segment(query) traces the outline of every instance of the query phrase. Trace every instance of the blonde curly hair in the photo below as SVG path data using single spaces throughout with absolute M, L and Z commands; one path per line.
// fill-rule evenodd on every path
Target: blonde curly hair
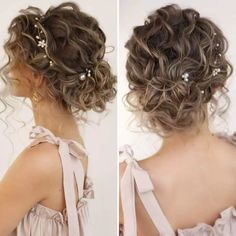
M 53 99 L 64 108 L 75 113 L 91 110 L 101 112 L 105 110 L 107 102 L 111 101 L 115 97 L 116 91 L 114 86 L 116 82 L 116 78 L 111 71 L 110 65 L 104 60 L 106 36 L 100 27 L 98 21 L 93 17 L 81 11 L 79 7 L 74 3 L 70 2 L 65 2 L 56 7 L 50 7 L 45 14 L 38 8 L 34 7 L 29 7 L 19 12 L 22 13 L 13 19 L 8 29 L 10 36 L 6 43 L 4 44 L 4 48 L 8 56 L 8 63 L 2 67 L 3 80 L 7 83 L 9 70 L 12 65 L 16 65 L 22 63 L 37 73 L 42 74 L 46 83 L 48 97 Z M 40 27 L 40 29 L 44 34 L 47 44 L 45 49 L 39 46 L 37 40 L 38 34 L 38 30 L 35 26 L 36 22 Z M 84 73 L 88 68 L 91 72 L 91 76 L 85 80 L 81 80 L 81 73 Z M 36 20 L 40 19 L 40 25 Z

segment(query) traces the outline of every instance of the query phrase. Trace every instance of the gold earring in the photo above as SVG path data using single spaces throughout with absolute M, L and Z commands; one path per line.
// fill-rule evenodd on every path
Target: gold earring
M 34 91 L 32 96 L 32 100 L 33 104 L 37 105 L 36 104 L 41 100 L 41 98 L 40 94 L 36 91 Z

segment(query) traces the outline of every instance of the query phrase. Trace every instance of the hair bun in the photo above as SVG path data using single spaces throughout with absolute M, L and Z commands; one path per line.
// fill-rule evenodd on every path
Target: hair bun
M 46 94 L 68 110 L 72 110 L 76 113 L 82 111 L 92 110 L 101 112 L 105 109 L 106 103 L 110 101 L 115 97 L 116 91 L 115 86 L 116 78 L 112 73 L 110 65 L 104 60 L 106 37 L 97 20 L 93 17 L 81 11 L 75 3 L 70 2 L 66 2 L 54 7 L 50 7 L 42 17 L 38 17 L 43 13 L 39 8 L 31 7 L 21 11 L 21 14 L 13 19 L 9 28 L 10 38 L 4 46 L 10 58 L 14 61 L 21 59 L 24 63 L 34 71 L 43 75 L 45 81 L 47 92 Z
M 184 10 L 183 11 L 183 15 L 190 21 L 195 21 L 199 19 L 200 17 L 199 11 L 198 13 L 196 10 L 192 9 L 186 9 Z
M 147 25 L 136 26 L 130 39 L 126 42 L 126 47 L 129 51 L 128 57 L 126 65 L 128 82 L 130 90 L 126 97 L 127 103 L 132 111 L 141 113 L 143 125 L 153 131 L 163 135 L 176 131 L 183 131 L 193 126 L 201 124 L 207 116 L 206 109 L 206 103 L 210 102 L 213 112 L 219 109 L 218 104 L 214 96 L 216 91 L 224 95 L 227 91 L 224 86 L 226 79 L 232 74 L 232 68 L 225 56 L 227 48 L 227 41 L 221 31 L 213 22 L 206 18 L 201 18 L 198 12 L 192 9 L 182 9 L 175 5 L 168 5 L 153 12 L 148 18 Z

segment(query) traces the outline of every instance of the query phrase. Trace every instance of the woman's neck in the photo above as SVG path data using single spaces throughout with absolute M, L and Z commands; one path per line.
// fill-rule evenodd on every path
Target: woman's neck
M 174 151 L 180 150 L 184 148 L 185 151 L 190 150 L 199 150 L 207 150 L 214 136 L 210 131 L 208 127 L 208 123 L 205 122 L 201 127 L 197 128 L 193 128 L 189 131 L 177 132 L 173 134 L 169 137 L 164 138 L 162 146 L 159 152 Z
M 83 143 L 75 118 L 70 112 L 63 109 L 56 103 L 50 102 L 52 103 L 50 103 L 43 100 L 36 105 L 32 104 L 33 108 L 33 113 L 36 126 L 37 125 L 42 126 L 48 129 L 56 136 L 69 139 L 73 139 L 81 143 L 82 142 Z

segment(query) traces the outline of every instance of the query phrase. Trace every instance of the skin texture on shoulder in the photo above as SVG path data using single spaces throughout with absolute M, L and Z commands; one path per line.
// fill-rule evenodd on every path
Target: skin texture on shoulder
M 16 159 L 10 167 L 3 178 L 0 182 L 0 235 L 9 235 L 28 211 L 36 204 L 47 199 L 50 193 L 55 187 L 59 173 L 62 172 L 58 170 L 61 168 L 56 145 L 48 143 L 41 143 L 32 147 L 27 147 Z
M 193 228 L 198 222 L 203 222 L 210 225 L 214 225 L 214 223 L 219 217 L 220 212 L 230 207 L 236 207 L 236 192 L 235 188 L 236 182 L 236 147 L 225 140 L 220 138 L 215 135 L 204 135 L 201 132 L 201 135 L 186 139 L 175 136 L 176 139 L 166 141 L 161 149 L 155 154 L 145 159 L 138 162 L 139 166 L 147 171 L 151 178 L 154 188 L 154 192 L 163 211 L 166 218 L 174 230 L 178 229 Z M 136 207 L 138 230 L 138 235 L 153 235 L 157 235 L 156 230 L 150 218 L 147 214 L 138 196 L 136 196 Z M 120 166 L 123 170 L 124 165 Z
M 200 131 L 181 134 L 176 134 L 164 140 L 160 150 L 147 158 L 138 161 L 138 165 L 148 173 L 154 186 L 154 193 L 166 218 L 174 230 L 194 227 L 197 223 L 202 222 L 211 225 L 220 217 L 219 213 L 230 207 L 236 207 L 236 192 L 235 188 L 236 182 L 236 146 L 225 139 L 211 133 L 203 127 Z M 137 194 L 136 193 L 136 211 L 137 217 L 138 235 L 159 235 Z M 127 164 L 123 161 L 120 165 L 120 181 L 124 174 Z M 120 197 L 120 225 L 124 222 L 122 205 Z

